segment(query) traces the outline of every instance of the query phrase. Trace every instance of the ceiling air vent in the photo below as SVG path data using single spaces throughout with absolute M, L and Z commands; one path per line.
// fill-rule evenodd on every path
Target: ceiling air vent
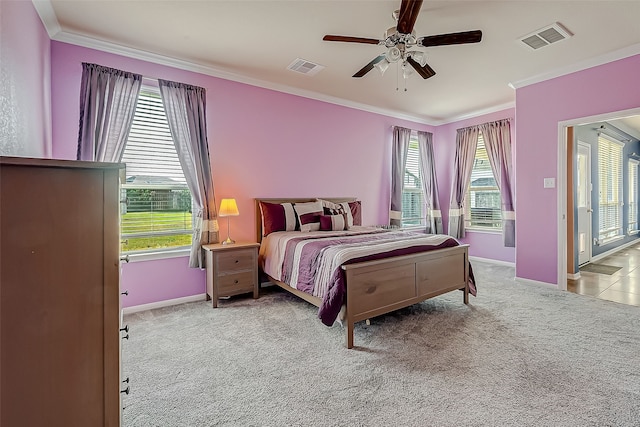
M 548 26 L 547 26 L 525 36 L 520 38 L 520 41 L 531 48 L 535 50 L 553 43 L 563 40 L 574 35 L 558 22 Z
M 326 67 L 303 59 L 297 58 L 287 67 L 287 69 L 300 73 L 307 75 L 314 75 Z

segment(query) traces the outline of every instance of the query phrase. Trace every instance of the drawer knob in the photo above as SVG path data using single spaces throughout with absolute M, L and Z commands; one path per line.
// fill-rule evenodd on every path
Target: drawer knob
M 123 291 L 125 292 L 121 292 L 121 296 L 122 295 L 128 296 L 129 295 L 128 290 Z
M 235 262 L 236 264 L 239 263 L 239 260 L 236 259 Z
M 121 382 L 126 383 L 128 384 L 129 382 L 129 377 L 126 378 L 126 379 Z
M 127 339 L 128 341 L 129 337 L 129 334 L 126 335 L 121 338 L 123 339 Z
M 128 387 L 124 390 L 121 390 L 120 392 L 128 395 L 130 391 L 130 386 L 126 386 Z
M 234 281 L 234 284 L 238 284 L 239 283 L 237 279 Z
M 128 333 L 129 332 L 129 328 L 127 324 L 124 328 L 121 328 L 118 330 L 123 331 L 124 331 Z
M 129 263 L 129 256 L 128 254 L 120 257 L 120 261 L 125 261 L 123 262 Z

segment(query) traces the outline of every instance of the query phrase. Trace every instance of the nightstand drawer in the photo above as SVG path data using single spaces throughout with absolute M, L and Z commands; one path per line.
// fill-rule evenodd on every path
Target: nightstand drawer
M 256 262 L 254 257 L 255 253 L 255 249 L 239 249 L 241 250 L 236 250 L 221 252 L 216 254 L 216 272 L 218 276 L 226 274 L 229 272 L 247 270 L 253 270 Z
M 218 294 L 221 296 L 227 296 L 238 293 L 247 292 L 251 292 L 254 290 L 255 282 L 255 271 L 249 271 L 233 274 L 223 276 L 218 278 Z

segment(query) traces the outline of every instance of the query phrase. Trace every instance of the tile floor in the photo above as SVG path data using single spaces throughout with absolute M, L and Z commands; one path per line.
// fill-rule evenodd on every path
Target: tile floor
M 575 293 L 616 302 L 640 307 L 640 243 L 638 243 L 600 260 L 595 263 L 623 267 L 612 275 L 594 273 L 581 271 L 581 277 L 577 280 L 568 280 L 567 290 Z

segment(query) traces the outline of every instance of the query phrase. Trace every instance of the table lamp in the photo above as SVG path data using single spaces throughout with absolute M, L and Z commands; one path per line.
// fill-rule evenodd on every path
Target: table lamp
M 235 199 L 222 199 L 221 202 L 219 211 L 217 216 L 223 217 L 238 216 L 239 213 Z M 222 242 L 223 245 L 232 244 L 236 242 L 230 238 L 229 227 L 229 218 L 227 218 L 227 222 L 228 228 L 227 226 L 228 235 L 226 240 Z

